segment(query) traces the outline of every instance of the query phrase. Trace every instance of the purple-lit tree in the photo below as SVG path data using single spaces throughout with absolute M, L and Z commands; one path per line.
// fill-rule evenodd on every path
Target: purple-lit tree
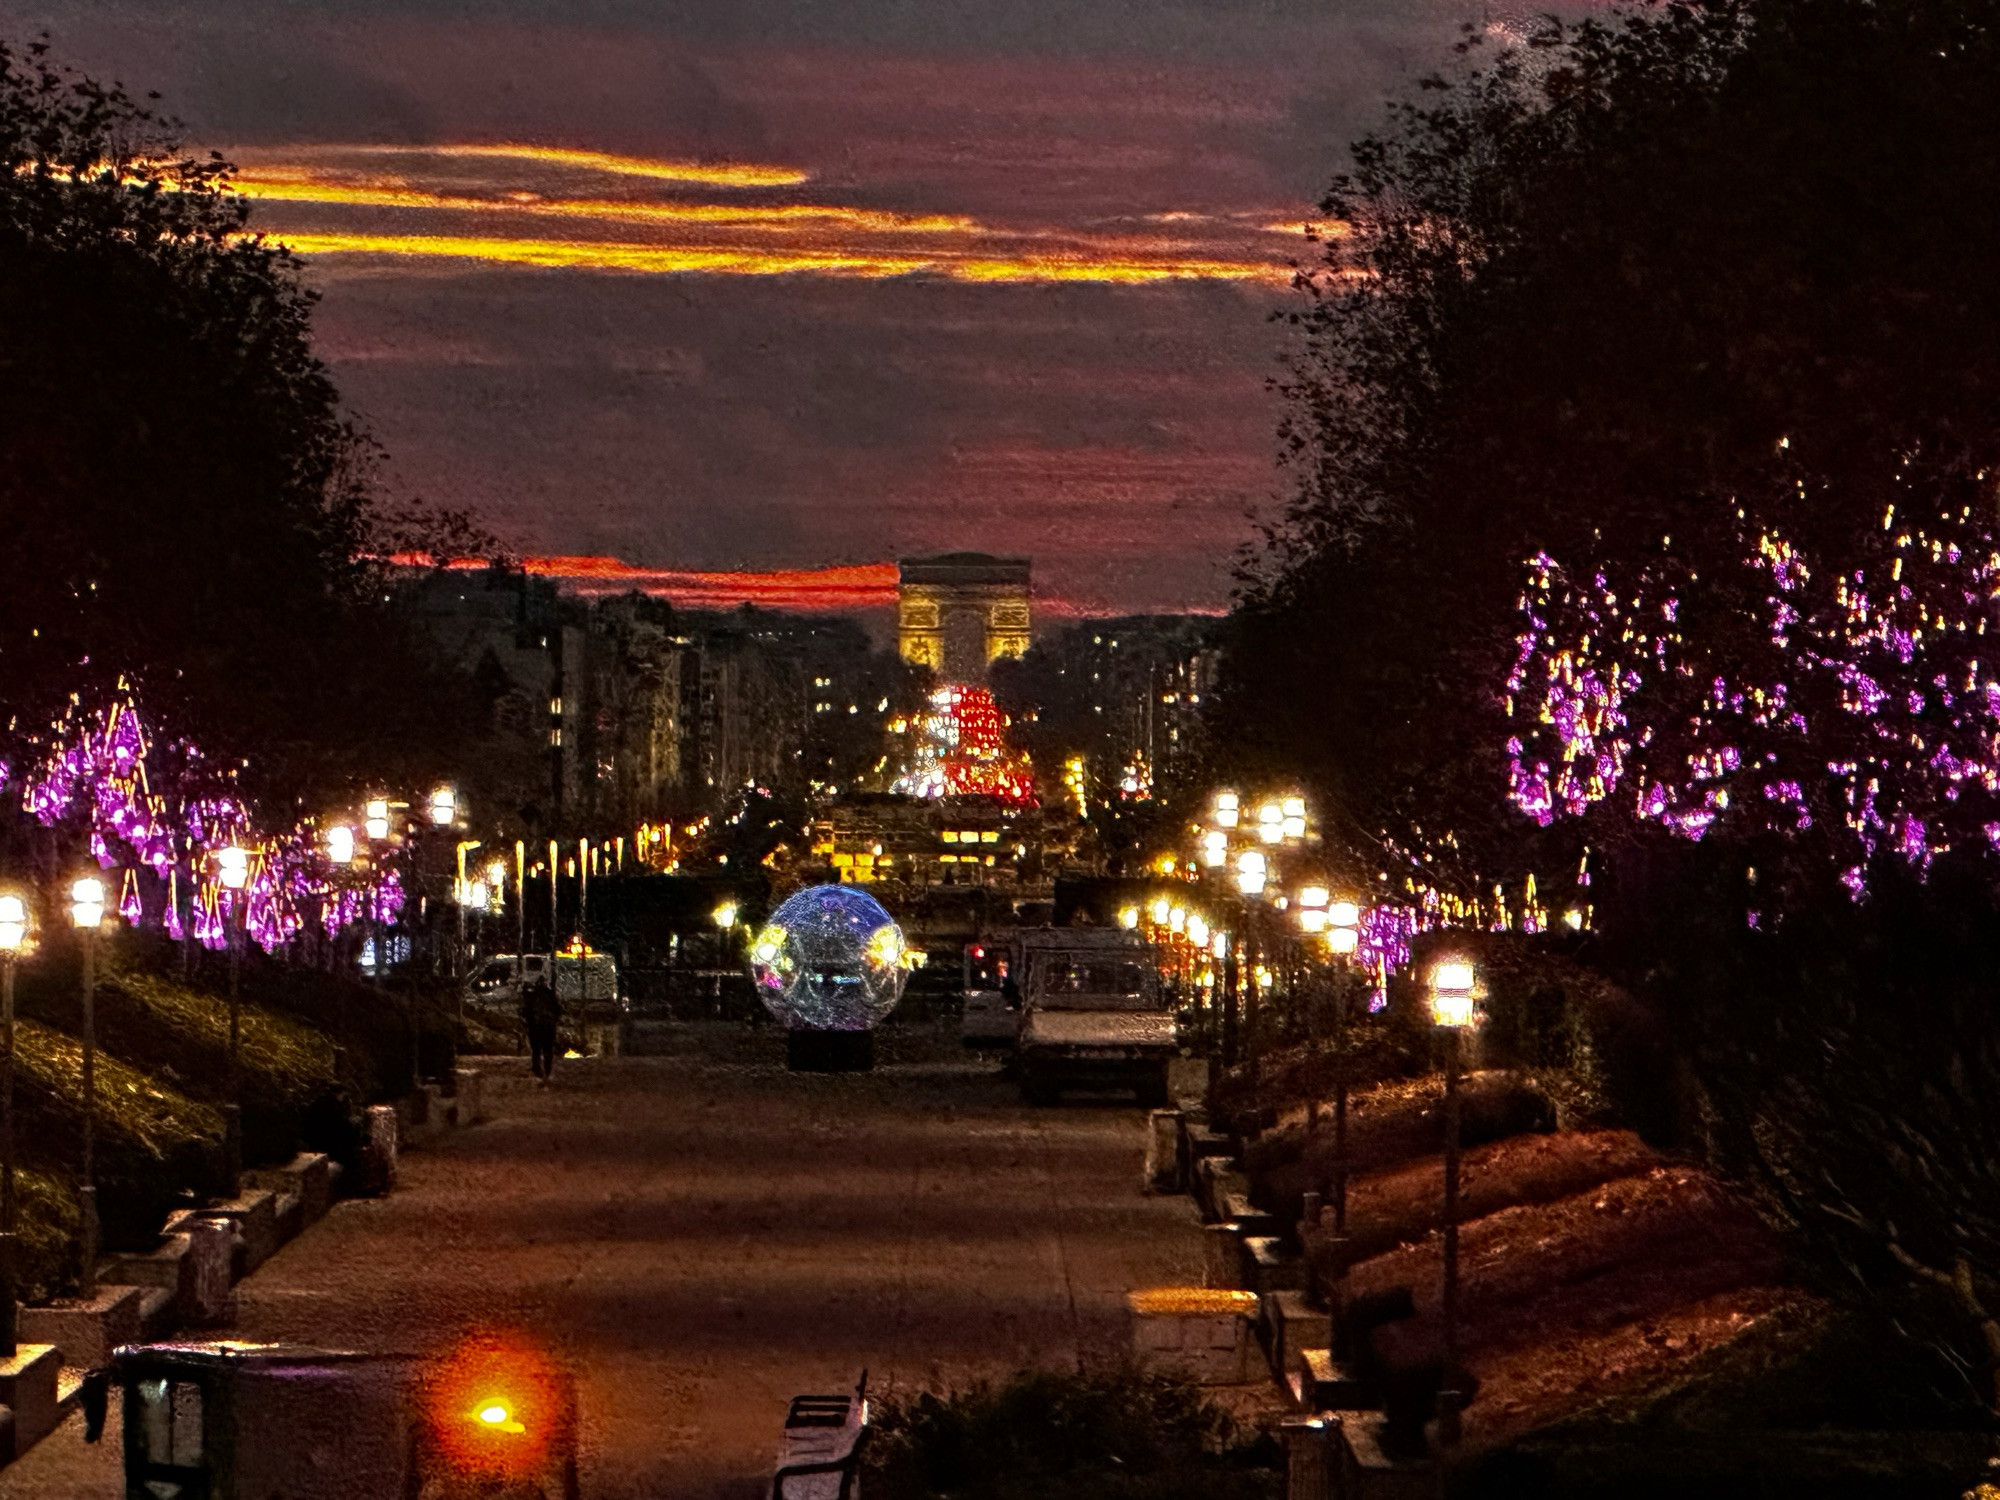
M 226 161 L 181 149 L 169 122 L 122 91 L 54 66 L 41 44 L 15 49 L 0 38 L 0 532 L 0 753 L 22 758 L 13 737 L 38 735 L 61 718 L 72 693 L 91 705 L 110 701 L 121 679 L 137 681 L 149 705 L 214 754 L 234 756 L 247 784 L 284 796 L 326 796 L 405 768 L 413 781 L 474 718 L 469 686 L 430 660 L 386 604 L 375 557 L 408 547 L 476 545 L 450 518 L 396 515 L 379 497 L 374 448 L 349 417 L 312 343 L 313 296 L 289 253 L 255 233 Z
M 1905 455 L 1858 499 L 1840 481 L 1813 472 L 1787 441 L 1783 487 L 1730 509 L 1700 552 L 1712 560 L 1700 569 L 1663 533 L 1656 557 L 1621 564 L 1588 557 L 1569 567 L 1543 553 L 1532 560 L 1520 604 L 1518 655 L 1505 684 L 1511 800 L 1539 824 L 1606 811 L 1657 824 L 1690 841 L 1732 833 L 1779 833 L 1807 849 L 1859 897 L 1875 857 L 1892 852 L 1920 870 L 1953 847 L 2000 845 L 2000 637 L 1987 638 L 2000 571 L 1993 479 L 1968 456 Z M 1813 550 L 1796 540 L 1798 519 L 1879 504 L 1879 524 Z
M 2000 26 L 1991 7 L 1938 0 L 1717 0 L 1571 24 L 1545 21 L 1511 51 L 1470 40 L 1463 71 L 1433 84 L 1363 143 L 1323 206 L 1340 226 L 1302 282 L 1285 438 L 1300 484 L 1234 619 L 1214 743 L 1307 777 L 1353 867 L 1484 900 L 1496 883 L 1594 909 L 1581 952 L 1648 1006 L 1679 1052 L 1655 1071 L 1690 1078 L 1682 1124 L 1867 1296 L 1893 1298 L 1901 1326 L 1933 1329 L 1911 1288 L 1949 1289 L 1960 1370 L 1988 1366 L 1978 1331 L 2000 1298 L 2000 1092 L 1989 977 L 2000 970 L 1993 617 L 2000 440 L 2000 255 Z

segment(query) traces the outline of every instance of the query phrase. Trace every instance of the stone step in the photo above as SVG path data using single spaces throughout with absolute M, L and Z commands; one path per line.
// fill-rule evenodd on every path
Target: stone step
M 1307 1411 L 1380 1411 L 1383 1406 L 1382 1392 L 1376 1383 L 1363 1378 L 1347 1364 L 1336 1359 L 1329 1347 L 1302 1347 L 1298 1364 L 1290 1374 L 1287 1384 L 1299 1406 Z
M 173 1331 L 179 1289 L 151 1286 L 143 1289 L 140 1306 L 140 1323 L 142 1335 L 148 1340 L 158 1340 Z
M 46 1306 L 21 1308 L 18 1329 L 22 1342 L 53 1345 L 61 1352 L 61 1364 L 91 1368 L 107 1363 L 111 1352 L 121 1345 L 137 1342 L 141 1335 L 140 1312 L 145 1289 L 137 1286 L 106 1286 L 92 1299 L 66 1299 Z
M 1245 1282 L 1248 1288 L 1264 1295 L 1280 1290 L 1296 1290 L 1305 1287 L 1307 1268 L 1302 1257 L 1275 1236 L 1246 1233 L 1242 1240 L 1245 1268 Z
M 174 1290 L 179 1288 L 189 1241 L 185 1232 L 169 1232 L 158 1247 L 142 1254 L 128 1253 L 109 1256 L 99 1263 L 99 1280 L 104 1283 Z
M 0 1403 L 10 1410 L 12 1418 L 1 1457 L 8 1461 L 27 1450 L 55 1427 L 61 1418 L 59 1379 L 63 1363 L 62 1353 L 51 1344 L 21 1342 L 13 1359 L 0 1360 Z
M 1251 1202 L 1246 1188 L 1242 1190 L 1233 1189 L 1224 1193 L 1219 1203 L 1219 1218 L 1236 1223 L 1245 1238 L 1256 1236 L 1277 1238 L 1281 1233 L 1281 1227 L 1276 1216 L 1256 1206 Z
M 1331 1339 L 1331 1319 L 1326 1311 L 1314 1306 L 1304 1290 L 1292 1288 L 1266 1292 L 1260 1300 L 1260 1317 L 1273 1373 L 1281 1384 L 1288 1383 L 1292 1372 L 1301 1366 L 1304 1350 L 1330 1345 Z

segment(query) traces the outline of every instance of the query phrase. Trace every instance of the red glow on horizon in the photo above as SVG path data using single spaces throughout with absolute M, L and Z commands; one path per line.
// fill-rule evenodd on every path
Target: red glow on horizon
M 729 609 L 744 605 L 805 614 L 889 608 L 897 602 L 899 567 L 891 562 L 843 565 L 812 569 L 706 571 L 644 568 L 604 555 L 548 555 L 520 558 L 512 565 L 529 575 L 551 579 L 571 592 L 593 598 L 637 591 L 689 610 Z M 1114 613 L 1101 605 L 1038 594 L 1033 603 L 1038 615 L 1059 618 L 1092 618 Z M 400 553 L 387 558 L 392 565 L 417 568 L 435 567 L 435 560 L 424 554 Z M 445 565 L 455 571 L 482 571 L 494 565 L 484 558 L 458 558 Z M 1171 612 L 1219 617 L 1227 611 L 1217 606 L 1180 606 Z

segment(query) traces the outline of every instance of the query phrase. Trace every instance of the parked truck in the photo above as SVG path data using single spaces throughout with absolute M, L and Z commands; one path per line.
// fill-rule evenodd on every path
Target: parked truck
M 122 1347 L 84 1382 L 85 1440 L 100 1439 L 112 1395 L 120 1399 L 125 1493 L 129 1500 L 499 1500 L 579 1500 L 576 1384 L 571 1372 L 529 1353 L 473 1348 L 444 1360 L 226 1340 Z
M 1179 1051 L 1178 1020 L 1162 989 L 1152 944 L 1124 929 L 1052 928 L 1024 931 L 1018 938 L 1021 1001 L 1016 1034 L 1016 1067 L 1024 1099 L 1033 1104 L 1055 1103 L 1065 1088 L 1132 1089 L 1142 1104 L 1164 1104 L 1168 1096 L 1168 1067 Z

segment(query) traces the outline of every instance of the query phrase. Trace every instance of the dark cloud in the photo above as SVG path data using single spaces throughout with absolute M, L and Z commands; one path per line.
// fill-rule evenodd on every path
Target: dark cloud
M 1186 281 L 1139 287 L 611 274 L 330 255 L 313 260 L 323 347 L 348 398 L 388 445 L 397 487 L 474 509 L 531 552 L 618 554 L 656 567 L 777 567 L 878 560 L 904 550 L 966 546 L 1030 550 L 1053 591 L 1110 608 L 1223 601 L 1234 549 L 1252 533 L 1244 512 L 1274 494 L 1272 288 Z M 1382 98 L 1439 60 L 1470 5 L 1454 0 L 761 0 L 123 0 L 0 0 L 0 35 L 48 31 L 66 59 L 164 95 L 197 142 L 272 160 L 279 147 L 517 141 L 642 155 L 775 163 L 811 173 L 798 198 L 978 218 L 1027 237 L 1151 232 L 1302 217 L 1339 164 L 1341 143 L 1379 118 Z M 259 222 L 301 230 L 338 211 L 270 206 Z

